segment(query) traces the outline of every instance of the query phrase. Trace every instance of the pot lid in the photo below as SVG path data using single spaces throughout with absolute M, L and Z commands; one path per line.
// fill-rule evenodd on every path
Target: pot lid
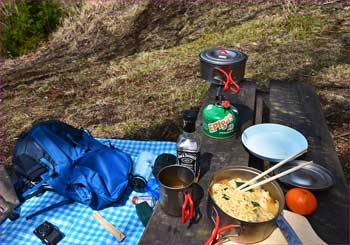
M 334 183 L 334 177 L 332 173 L 328 169 L 317 164 L 313 163 L 306 166 L 296 171 L 277 179 L 281 182 L 288 185 L 307 189 L 316 191 L 317 190 L 324 190 L 330 188 Z M 277 174 L 296 166 L 306 162 L 301 160 L 294 160 L 282 166 L 274 171 L 275 174 Z
M 247 55 L 241 52 L 232 49 L 224 48 L 214 48 L 212 49 L 206 50 L 201 53 L 200 54 L 200 59 L 205 62 L 217 65 L 230 65 L 232 64 L 241 62 L 247 59 Z

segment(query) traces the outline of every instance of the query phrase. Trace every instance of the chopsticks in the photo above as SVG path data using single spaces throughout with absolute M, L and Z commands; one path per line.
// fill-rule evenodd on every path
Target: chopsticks
M 264 180 L 253 185 L 247 187 L 243 189 L 240 190 L 243 192 L 244 192 L 262 185 L 274 180 L 288 174 L 297 170 L 305 166 L 313 163 L 313 161 L 308 161 L 310 162 L 305 162 L 299 165 L 287 170 L 280 173 L 276 175 Z
M 292 155 L 286 159 L 285 159 L 281 161 L 277 164 L 265 171 L 253 178 L 244 184 L 238 187 L 236 190 L 241 190 L 243 189 L 257 180 L 261 178 L 274 170 L 278 168 L 284 164 L 292 160 L 293 160 L 306 152 L 307 152 L 307 148 L 306 148 Z

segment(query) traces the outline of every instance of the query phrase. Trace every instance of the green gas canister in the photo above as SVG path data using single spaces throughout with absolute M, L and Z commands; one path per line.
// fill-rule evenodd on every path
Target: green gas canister
M 237 128 L 238 116 L 238 110 L 234 106 L 233 107 L 227 99 L 222 101 L 215 104 L 210 104 L 205 107 L 203 111 L 202 118 L 203 119 L 202 128 L 203 132 L 208 136 L 215 138 L 222 139 L 228 138 L 233 136 Z

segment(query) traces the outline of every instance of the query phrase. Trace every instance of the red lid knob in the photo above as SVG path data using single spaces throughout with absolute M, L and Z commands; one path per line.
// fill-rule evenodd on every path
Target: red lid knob
M 230 108 L 231 105 L 229 100 L 223 100 L 222 102 L 222 106 L 226 109 Z

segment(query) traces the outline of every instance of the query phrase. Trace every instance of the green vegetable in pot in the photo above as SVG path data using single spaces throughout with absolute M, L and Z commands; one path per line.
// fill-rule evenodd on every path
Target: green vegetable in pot
M 235 181 L 237 188 L 244 184 L 244 182 L 241 182 Z
M 226 200 L 230 200 L 230 198 L 225 194 L 223 194 L 222 198 Z
M 252 203 L 254 207 L 260 207 L 260 204 L 254 201 L 251 201 L 251 203 Z

